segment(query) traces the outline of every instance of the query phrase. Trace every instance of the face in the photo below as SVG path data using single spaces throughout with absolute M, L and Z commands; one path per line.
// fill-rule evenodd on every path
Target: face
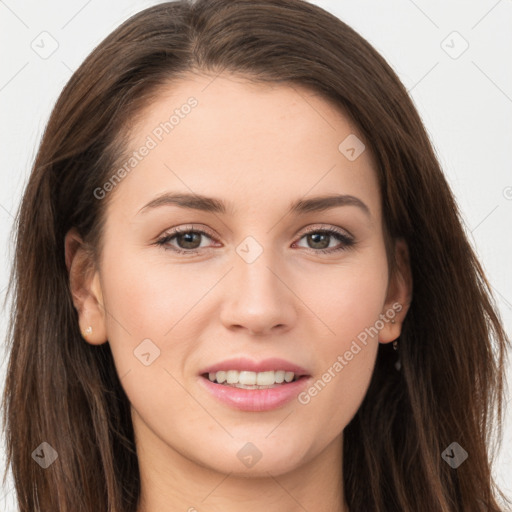
M 94 325 L 89 343 L 110 343 L 117 371 L 131 404 L 137 444 L 157 459 L 183 461 L 219 471 L 251 475 L 280 474 L 297 468 L 340 446 L 342 433 L 363 400 L 371 378 L 379 342 L 390 342 L 399 335 L 408 290 L 402 281 L 390 281 L 382 227 L 382 213 L 375 165 L 356 127 L 331 104 L 304 88 L 256 84 L 226 73 L 216 78 L 194 75 L 170 85 L 142 114 L 133 129 L 125 170 L 97 193 L 98 200 L 109 200 L 100 266 L 88 285 L 89 297 L 80 305 L 81 326 Z

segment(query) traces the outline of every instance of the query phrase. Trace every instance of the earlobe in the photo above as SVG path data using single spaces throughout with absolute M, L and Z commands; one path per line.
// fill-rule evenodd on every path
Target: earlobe
M 73 303 L 78 313 L 79 319 L 79 329 L 82 336 L 88 343 L 98 345 L 107 341 L 107 337 L 102 293 L 98 270 L 95 269 L 89 253 L 86 249 L 84 243 L 74 227 L 65 236 L 65 259 L 69 280 L 69 287 Z
M 400 335 L 403 322 L 407 314 L 412 298 L 412 291 L 413 287 L 412 276 L 408 247 L 404 239 L 399 238 L 395 242 L 395 256 L 396 266 L 395 271 L 390 278 L 386 300 L 383 313 L 387 320 L 383 328 L 379 334 L 379 343 L 387 343 L 395 341 Z

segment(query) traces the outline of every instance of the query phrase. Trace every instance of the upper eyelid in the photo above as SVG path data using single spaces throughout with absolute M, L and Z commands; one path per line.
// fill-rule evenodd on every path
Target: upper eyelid
M 216 235 L 207 228 L 201 226 L 186 224 L 186 225 L 174 227 L 164 231 L 158 238 L 169 236 L 173 236 L 178 235 L 183 233 L 194 232 L 200 232 L 205 234 L 213 238 L 217 238 Z
M 320 226 L 309 226 L 305 228 L 301 231 L 302 236 L 311 232 L 324 231 L 333 231 L 341 235 L 345 234 L 353 239 L 355 237 L 346 229 L 337 227 L 330 225 L 324 224 Z
M 163 233 L 159 238 L 167 236 L 174 236 L 185 233 L 192 232 L 200 232 L 217 241 L 218 237 L 206 228 L 199 226 L 186 225 L 177 227 Z M 348 230 L 330 225 L 323 224 L 318 226 L 309 226 L 299 231 L 296 236 L 301 235 L 301 237 L 311 232 L 324 231 L 333 231 L 341 234 L 346 233 L 350 237 L 354 237 Z

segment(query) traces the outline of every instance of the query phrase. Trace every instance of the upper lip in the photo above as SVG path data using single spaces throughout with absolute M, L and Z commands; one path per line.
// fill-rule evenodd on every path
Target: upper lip
M 219 362 L 201 370 L 200 374 L 214 373 L 220 371 L 236 370 L 241 371 L 250 371 L 254 372 L 277 371 L 282 370 L 292 372 L 298 377 L 310 374 L 305 369 L 295 364 L 280 358 L 270 358 L 258 361 L 253 360 L 245 357 L 238 357 Z

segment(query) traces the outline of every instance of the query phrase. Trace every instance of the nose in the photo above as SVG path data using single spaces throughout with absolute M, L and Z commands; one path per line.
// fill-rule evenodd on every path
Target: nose
M 225 284 L 226 290 L 226 298 L 223 302 L 220 318 L 223 325 L 228 329 L 234 331 L 245 331 L 248 335 L 262 336 L 288 330 L 295 324 L 297 314 L 294 295 L 292 291 L 294 283 L 288 283 L 284 273 L 280 270 L 281 266 L 272 258 L 269 251 L 263 251 L 256 261 L 249 263 L 235 255 L 234 269 L 229 273 L 229 278 Z

